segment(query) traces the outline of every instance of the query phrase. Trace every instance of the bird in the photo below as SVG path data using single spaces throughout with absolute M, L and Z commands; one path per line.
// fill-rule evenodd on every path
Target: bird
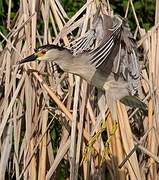
M 119 100 L 126 105 L 143 109 L 146 109 L 146 104 L 142 102 L 139 97 L 139 93 L 141 89 L 140 74 L 139 62 L 137 52 L 137 46 L 136 41 L 131 33 L 126 19 L 118 15 L 110 16 L 102 12 L 100 7 L 97 11 L 93 19 L 93 23 L 92 28 L 81 37 L 73 41 L 69 47 L 60 46 L 53 44 L 49 44 L 38 47 L 33 54 L 17 62 L 17 64 L 22 64 L 27 62 L 36 61 L 40 61 L 53 62 L 57 64 L 63 71 L 77 75 L 84 79 L 89 83 L 100 89 L 104 90 L 106 94 L 106 99 L 109 106 L 113 115 L 114 111 L 112 107 L 115 101 Z

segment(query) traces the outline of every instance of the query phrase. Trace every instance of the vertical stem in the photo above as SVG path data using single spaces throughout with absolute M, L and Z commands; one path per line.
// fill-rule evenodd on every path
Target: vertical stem
M 77 112 L 79 97 L 80 81 L 80 77 L 76 77 L 76 82 L 75 91 L 74 98 L 73 113 L 72 127 L 71 132 L 71 138 L 70 153 L 70 180 L 74 180 L 75 176 L 75 161 L 76 163 L 75 159 L 76 143 L 76 139 L 77 123 Z

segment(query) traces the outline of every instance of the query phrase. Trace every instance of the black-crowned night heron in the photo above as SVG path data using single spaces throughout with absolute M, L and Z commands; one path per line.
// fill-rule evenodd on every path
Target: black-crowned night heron
M 136 56 L 137 48 L 136 43 L 128 27 L 126 20 L 116 15 L 112 17 L 98 12 L 96 16 L 94 17 L 92 29 L 91 29 L 82 37 L 77 40 L 72 44 L 71 48 L 64 47 L 60 47 L 52 44 L 45 45 L 38 48 L 35 53 L 29 56 L 18 62 L 20 64 L 27 62 L 38 60 L 39 61 L 50 61 L 55 63 L 60 66 L 61 69 L 67 72 L 78 75 L 84 79 L 89 83 L 97 87 L 106 91 L 106 94 L 108 106 L 111 106 L 111 102 L 116 100 L 120 100 L 127 105 L 141 108 L 145 108 L 145 104 L 143 103 L 137 98 L 140 87 L 140 73 L 137 55 Z M 98 47 L 94 48 L 93 47 L 95 43 L 98 43 Z

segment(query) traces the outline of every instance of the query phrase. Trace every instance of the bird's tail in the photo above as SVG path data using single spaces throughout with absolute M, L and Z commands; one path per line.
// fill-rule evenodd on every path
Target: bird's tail
M 144 110 L 142 111 L 147 111 L 147 105 L 138 98 L 139 97 L 133 96 L 126 96 L 122 98 L 121 97 L 120 102 L 121 102 L 126 105 L 134 108 L 138 108 Z

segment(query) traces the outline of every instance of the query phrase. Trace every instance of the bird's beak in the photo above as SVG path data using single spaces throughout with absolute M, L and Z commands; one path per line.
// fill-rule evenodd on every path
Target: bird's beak
M 36 60 L 38 56 L 34 53 L 34 54 L 31 55 L 25 58 L 20 61 L 19 61 L 15 64 L 20 64 L 28 62 L 35 61 Z

